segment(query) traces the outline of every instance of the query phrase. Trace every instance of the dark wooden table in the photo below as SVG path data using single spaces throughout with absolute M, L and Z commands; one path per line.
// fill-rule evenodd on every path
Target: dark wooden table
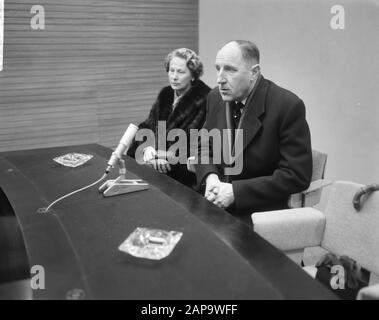
M 142 178 L 151 185 L 149 190 L 104 198 L 96 186 L 74 195 L 56 204 L 50 213 L 38 213 L 38 209 L 45 207 L 59 197 L 96 181 L 103 173 L 111 153 L 110 149 L 95 144 L 0 153 L 0 186 L 15 213 L 21 228 L 30 267 L 37 265 L 43 266 L 45 273 L 45 289 L 33 290 L 33 297 L 37 299 L 67 299 L 72 292 L 80 292 L 79 297 L 90 299 L 310 299 L 336 299 L 335 295 L 307 275 L 281 252 L 254 233 L 252 228 L 210 203 L 194 191 L 147 167 L 138 165 L 132 158 L 126 158 L 127 178 Z M 118 250 L 119 246 L 136 227 L 143 227 L 182 231 L 183 237 L 170 255 L 159 261 L 136 258 Z M 92 154 L 93 158 L 83 165 L 75 168 L 66 167 L 54 162 L 52 158 L 69 152 Z M 109 175 L 114 178 L 118 175 L 117 169 Z

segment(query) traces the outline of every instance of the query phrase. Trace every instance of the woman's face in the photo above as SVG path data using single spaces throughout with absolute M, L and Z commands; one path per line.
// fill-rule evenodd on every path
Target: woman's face
M 187 90 L 191 86 L 192 75 L 186 64 L 186 62 L 184 59 L 177 57 L 173 57 L 170 62 L 168 73 L 169 82 L 173 90 L 177 91 L 179 95 Z

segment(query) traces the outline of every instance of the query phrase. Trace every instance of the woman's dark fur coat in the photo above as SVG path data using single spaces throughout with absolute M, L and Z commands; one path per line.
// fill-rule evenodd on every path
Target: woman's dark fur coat
M 174 99 L 174 90 L 169 86 L 162 89 L 153 105 L 148 118 L 138 126 L 140 129 L 145 128 L 150 129 L 155 133 L 156 141 L 155 147 L 157 150 L 157 137 L 158 121 L 166 121 L 166 129 L 168 133 L 172 129 L 183 129 L 187 135 L 187 157 L 190 156 L 189 143 L 190 129 L 201 129 L 205 121 L 206 107 L 206 98 L 210 89 L 205 83 L 200 80 L 195 80 L 187 93 L 181 98 L 173 112 L 172 107 Z M 171 170 L 168 175 L 181 182 L 187 185 L 193 185 L 195 182 L 195 176 L 186 170 L 186 165 L 182 164 L 171 166 Z M 127 154 L 134 157 L 136 149 L 142 142 L 135 140 Z M 171 141 L 166 141 L 166 147 L 168 151 L 171 144 L 176 143 Z

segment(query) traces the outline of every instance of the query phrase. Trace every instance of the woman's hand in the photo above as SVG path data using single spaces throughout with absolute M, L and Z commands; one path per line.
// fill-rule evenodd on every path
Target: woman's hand
M 169 162 L 175 158 L 175 154 L 171 151 L 158 150 L 157 153 L 157 158 L 167 160 Z
M 155 159 L 157 152 L 153 147 L 149 146 L 144 149 L 143 160 L 144 162 L 148 162 Z
M 149 146 L 145 149 L 144 154 L 144 158 L 143 158 L 145 162 L 146 163 L 150 165 L 156 170 L 161 173 L 167 174 L 166 173 L 171 170 L 171 167 L 168 160 L 170 160 L 165 158 L 173 155 L 169 152 L 168 152 L 161 150 L 156 151 L 154 148 Z
M 155 159 L 150 161 L 150 163 L 153 165 L 154 169 L 161 173 L 167 174 L 166 173 L 171 170 L 171 167 L 168 161 L 164 159 Z

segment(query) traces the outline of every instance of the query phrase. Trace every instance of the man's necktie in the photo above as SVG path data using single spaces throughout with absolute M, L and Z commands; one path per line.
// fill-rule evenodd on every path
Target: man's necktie
M 234 149 L 235 137 L 236 137 L 235 132 L 236 129 L 238 129 L 239 124 L 242 112 L 242 108 L 244 107 L 244 104 L 240 102 L 235 102 L 232 106 L 232 114 L 231 114 L 233 122 L 234 128 L 232 128 L 231 135 L 231 145 L 232 151 Z
M 234 106 L 232 115 L 234 123 L 234 128 L 237 129 L 239 125 L 240 120 L 242 112 L 242 107 L 243 109 L 244 105 L 242 102 L 236 102 Z

